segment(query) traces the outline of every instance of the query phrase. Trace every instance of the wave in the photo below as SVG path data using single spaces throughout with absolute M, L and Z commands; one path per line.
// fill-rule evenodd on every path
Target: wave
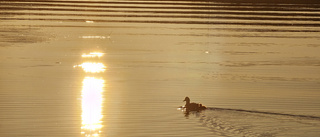
M 320 127 L 320 117 L 318 116 L 301 115 L 295 114 L 291 114 L 272 112 L 238 109 L 226 108 L 208 107 L 208 109 L 204 111 L 191 113 L 190 115 L 185 115 L 186 117 L 195 116 L 198 118 L 201 126 L 208 129 L 215 136 L 223 136 L 232 137 L 236 136 L 255 137 L 263 137 L 286 136 L 318 136 L 320 132 L 317 132 Z
M 291 117 L 302 118 L 318 119 L 320 120 L 320 116 L 305 115 L 293 114 L 284 113 L 272 112 L 263 111 L 251 110 L 239 109 L 225 108 L 209 107 L 206 109 L 211 110 L 218 110 L 231 111 L 242 112 L 253 113 L 257 113 L 271 115 L 287 116 Z
M 0 15 L 20 15 L 39 16 L 59 16 L 82 17 L 123 17 L 150 18 L 187 18 L 206 19 L 210 18 L 221 19 L 234 19 L 253 20 L 268 20 L 295 21 L 320 21 L 320 18 L 302 18 L 288 17 L 284 18 L 274 17 L 244 17 L 238 16 L 238 17 L 218 16 L 211 16 L 213 17 L 208 16 L 204 16 L 186 15 L 123 15 L 103 14 L 67 14 L 47 13 L 36 13 L 10 12 L 2 12 Z
M 190 10 L 186 7 L 185 10 L 176 11 L 178 10 L 166 10 L 160 9 L 156 10 L 157 8 L 146 10 L 133 10 L 129 8 L 125 8 L 122 10 L 117 10 L 113 8 L 75 8 L 75 6 L 68 8 L 63 8 L 57 7 L 59 8 L 53 7 L 48 8 L 46 7 L 22 7 L 16 6 L 18 7 L 14 7 L 6 6 L 8 7 L 3 6 L 1 10 L 30 10 L 30 11 L 34 10 L 39 11 L 39 10 L 44 11 L 72 11 L 93 12 L 101 12 L 108 13 L 106 12 L 123 13 L 142 13 L 173 14 L 208 14 L 210 15 L 215 14 L 226 15 L 224 14 L 231 15 L 235 15 L 237 16 L 242 15 L 246 15 L 267 16 L 298 16 L 315 17 L 320 15 L 318 11 L 314 12 L 304 12 L 300 10 L 302 12 L 299 12 L 295 11 L 291 12 L 267 11 L 263 10 L 259 12 L 258 10 L 248 10 L 242 11 L 244 10 L 238 10 L 234 11 L 226 10 L 226 8 L 222 8 L 225 10 L 213 10 L 211 11 L 210 9 L 206 10 Z
M 149 23 L 168 24 L 204 24 L 209 25 L 207 24 L 216 25 L 246 25 L 253 26 L 251 25 L 262 26 L 295 26 L 314 27 L 320 27 L 320 24 L 316 23 L 298 23 L 294 24 L 290 23 L 276 23 L 256 22 L 244 22 L 240 23 L 235 21 L 234 22 L 214 21 L 173 21 L 165 20 L 167 21 L 151 20 L 111 20 L 113 19 L 108 20 L 96 19 L 94 20 L 90 20 L 92 21 L 100 23 L 103 22 L 112 22 L 131 23 Z M 84 22 L 88 20 L 86 19 L 65 19 L 47 18 L 0 18 L 0 20 L 25 20 L 44 21 L 58 21 L 77 22 Z
M 227 5 L 214 4 L 198 5 L 194 3 L 192 4 L 194 5 L 188 5 L 180 6 L 182 5 L 177 6 L 171 6 L 174 5 L 173 3 L 153 3 L 149 3 L 147 6 L 146 3 L 129 3 L 133 5 L 121 5 L 121 3 L 116 3 L 119 5 L 79 5 L 79 3 L 70 3 L 73 4 L 78 4 L 76 5 L 64 4 L 58 3 L 60 4 L 50 3 L 29 2 L 27 3 L 14 3 L 15 6 L 40 6 L 61 7 L 70 7 L 75 8 L 73 7 L 86 8 L 120 8 L 141 9 L 178 9 L 199 10 L 232 10 L 241 11 L 245 10 L 266 11 L 301 11 L 316 12 L 320 11 L 318 8 L 311 8 L 299 9 L 285 6 L 277 7 L 257 6 L 253 7 L 253 6 L 246 5 L 248 6 Z M 13 4 L 6 3 L 2 3 L 2 5 L 11 5 Z M 163 5 L 168 5 L 168 4 L 172 5 L 169 7 L 163 7 Z M 111 4 L 109 3 L 104 3 L 107 4 Z M 139 4 L 138 6 L 135 4 Z M 199 6 L 197 7 L 194 6 Z M 224 6 L 229 6 L 227 7 Z
M 45 21 L 49 22 L 54 21 L 82 22 L 86 20 L 91 20 L 98 23 L 108 23 L 112 22 L 121 23 L 178 24 L 216 25 L 237 26 L 265 26 L 282 27 L 281 30 L 285 27 L 311 27 L 313 31 L 320 26 L 319 10 L 320 4 L 313 4 L 303 3 L 281 4 L 277 1 L 273 2 L 260 2 L 252 4 L 248 1 L 240 0 L 232 0 L 224 1 L 220 0 L 206 1 L 190 1 L 186 0 L 168 1 L 149 0 L 143 1 L 63 1 L 59 0 L 55 1 L 35 0 L 5 0 L 0 2 L 1 20 L 20 20 Z

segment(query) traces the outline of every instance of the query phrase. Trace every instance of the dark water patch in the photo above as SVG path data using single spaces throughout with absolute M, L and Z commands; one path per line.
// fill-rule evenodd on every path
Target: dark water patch
M 253 26 L 251 25 L 260 26 L 287 26 L 306 27 L 320 27 L 320 23 L 293 23 L 287 22 L 279 23 L 275 23 L 269 22 L 271 23 L 265 22 L 235 22 L 214 21 L 169 21 L 149 20 L 126 20 L 122 19 L 116 20 L 109 19 L 111 20 L 93 19 L 88 19 L 91 21 L 99 23 L 100 22 L 119 22 L 126 23 L 147 23 L 166 24 L 196 24 L 215 25 L 248 25 Z M 85 22 L 89 20 L 87 19 L 64 19 L 46 18 L 0 18 L 0 20 L 20 20 L 47 21 L 55 21 L 74 22 Z M 282 37 L 286 37 L 288 36 L 284 36 Z
M 191 18 L 200 19 L 220 19 L 239 20 L 259 20 L 264 21 L 262 20 L 273 21 L 320 21 L 320 18 L 306 18 L 286 17 L 243 17 L 239 16 L 235 17 L 221 16 L 210 16 L 212 15 L 205 16 L 197 15 L 199 16 L 193 15 L 134 15 L 132 14 L 126 15 L 98 14 L 70 14 L 66 13 L 62 14 L 52 13 L 35 13 L 15 12 L 2 12 L 0 15 L 9 16 L 23 15 L 36 16 L 60 16 L 79 17 L 120 17 L 133 18 L 131 17 L 138 18 L 173 18 L 175 19 L 180 18 L 184 18 L 193 19 Z
M 298 29 L 289 29 L 281 28 L 277 29 L 263 28 L 255 29 L 257 28 L 244 28 L 246 27 L 236 28 L 229 27 L 225 28 L 224 27 L 218 28 L 213 28 L 215 27 L 210 28 L 196 27 L 192 28 L 184 27 L 178 28 L 180 27 L 174 27 L 156 26 L 152 27 L 144 26 L 144 27 L 136 25 L 137 26 L 131 25 L 132 26 L 120 25 L 107 26 L 105 25 L 89 25 L 91 26 L 85 25 L 66 25 L 60 24 L 58 25 L 21 25 L 21 27 L 34 27 L 39 28 L 43 27 L 56 28 L 56 27 L 60 28 L 118 28 L 137 29 L 143 29 L 141 28 L 148 29 L 152 29 L 156 28 L 163 29 L 184 30 L 199 30 L 197 31 L 206 30 L 219 31 L 238 32 L 304 32 L 313 33 L 311 32 L 317 33 L 315 32 L 320 32 L 320 30 L 308 29 L 302 29 L 304 28 Z M 252 45 L 252 43 L 243 43 L 239 45 L 241 46 Z M 311 47 L 316 47 L 320 45 L 314 44 L 307 44 Z M 255 45 L 265 45 L 267 44 L 265 43 L 255 43 Z M 171 35 L 169 34 L 157 34 L 159 35 Z M 266 45 L 268 45 L 273 44 L 271 43 L 270 43 Z M 140 35 L 144 35 L 143 34 L 140 34 Z M 145 35 L 147 35 L 148 34 L 144 34 Z M 155 35 L 157 35 L 156 34 L 152 34 Z M 276 36 L 275 36 L 275 37 L 279 38 Z M 131 35 L 133 34 L 128 34 Z M 184 43 L 186 42 L 181 42 Z
M 21 27 L 29 27 L 44 28 L 48 28 L 46 27 L 51 28 L 116 28 L 129 29 L 133 29 L 148 28 L 152 28 L 154 27 L 149 27 L 133 26 L 124 26 L 126 25 L 120 26 L 122 25 L 113 26 L 109 25 L 111 26 L 102 25 L 96 26 L 78 25 L 62 25 L 58 24 L 60 25 L 21 25 Z M 9 24 L 8 26 L 10 26 Z
M 58 7 L 62 7 L 83 8 L 102 8 L 102 9 L 106 8 L 135 9 L 172 9 L 179 10 L 177 9 L 200 10 L 227 10 L 234 11 L 232 10 L 239 11 L 289 11 L 310 12 L 316 12 L 320 11 L 320 10 L 315 8 L 315 9 L 310 8 L 306 9 L 304 8 L 300 9 L 289 7 L 276 6 L 272 7 L 266 7 L 246 6 L 232 6 L 228 5 L 228 7 L 224 6 L 218 7 L 221 5 L 208 5 L 199 7 L 195 7 L 187 6 L 189 7 L 183 6 L 184 7 L 178 6 L 174 6 L 166 7 L 162 5 L 163 6 L 150 6 L 150 4 L 145 6 L 138 6 L 134 4 L 132 4 L 128 6 L 118 5 L 114 6 L 108 5 L 78 5 L 78 2 L 73 4 L 77 4 L 77 5 L 61 4 L 55 4 L 49 3 L 51 4 L 35 3 L 2 3 L 2 6 L 8 5 L 15 6 L 28 6 L 37 7 L 41 6 Z
M 286 0 L 258 0 L 260 1 L 252 0 L 211 0 L 210 2 L 214 2 L 231 3 L 256 3 L 261 4 L 259 3 L 270 4 L 320 4 L 319 1 L 315 0 L 306 0 L 302 1 Z M 180 2 L 182 1 L 185 2 L 193 2 L 190 0 L 176 0 Z M 200 0 L 200 2 L 208 2 L 207 0 Z M 161 0 L 146 0 L 149 1 L 163 1 Z
M 223 0 L 203 1 L 188 1 L 184 0 L 166 1 L 151 0 L 137 1 L 65 1 L 57 0 L 53 1 L 39 0 L 3 0 L 3 2 L 23 2 L 27 3 L 31 2 L 52 3 L 62 3 L 83 4 L 118 4 L 116 5 L 125 4 L 130 4 L 151 5 L 155 4 L 159 5 L 188 5 L 195 6 L 193 5 L 200 6 L 208 6 L 212 5 L 229 6 L 272 6 L 293 7 L 305 7 L 303 6 L 318 8 L 316 7 L 320 7 L 319 1 L 315 0 L 309 0 L 313 2 L 301 1 L 288 1 L 285 3 L 278 3 L 282 1 L 264 1 L 264 2 L 260 0 L 258 1 L 253 1 L 241 0 L 243 1 L 235 0 L 226 0 L 228 1 Z
M 260 3 L 277 4 L 320 4 L 320 2 L 317 0 L 304 0 L 302 1 L 298 0 L 300 1 L 292 0 L 258 0 L 260 1 L 252 0 L 212 0 L 216 2 L 220 2 L 237 3 Z
M 233 15 L 250 15 L 269 16 L 299 16 L 316 17 L 320 15 L 319 13 L 293 12 L 264 12 L 240 11 L 236 12 L 230 11 L 200 11 L 202 10 L 196 11 L 187 11 L 189 10 L 181 11 L 175 11 L 155 10 L 124 10 L 104 9 L 89 9 L 83 8 L 85 9 L 73 8 L 45 8 L 33 7 L 29 8 L 23 7 L 3 7 L 0 9 L 5 10 L 27 10 L 34 11 L 32 10 L 39 11 L 75 11 L 94 12 L 105 12 L 124 13 L 154 13 L 161 14 L 159 13 L 166 14 L 213 14 L 217 14 L 226 15 L 224 14 Z
M 0 37 L 1 43 L 0 41 L 0 46 L 11 46 L 12 44 L 31 43 L 43 42 L 49 39 L 46 36 L 42 34 L 44 33 L 39 32 L 39 29 L 27 27 L 7 27 L 3 26 L 1 27 L 0 28 Z

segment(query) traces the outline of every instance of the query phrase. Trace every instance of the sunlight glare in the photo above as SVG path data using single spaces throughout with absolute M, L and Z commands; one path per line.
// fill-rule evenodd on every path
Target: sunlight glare
M 106 70 L 106 66 L 102 63 L 84 62 L 86 63 L 83 63 L 79 65 L 75 65 L 74 68 L 77 67 L 82 67 L 85 72 L 96 73 L 104 72 Z
M 105 39 L 107 37 L 103 36 L 81 36 L 78 38 L 89 39 Z
M 99 136 L 99 132 L 102 127 L 101 120 L 103 116 L 102 115 L 102 105 L 103 99 L 102 94 L 104 85 L 104 81 L 103 79 L 99 79 L 92 77 L 87 77 L 83 80 L 82 99 L 82 125 L 81 129 L 82 129 L 81 133 L 87 135 L 91 136 L 91 135 L 95 136 Z
M 88 20 L 84 22 L 88 23 L 94 23 L 94 21 Z
M 92 52 L 88 54 L 83 54 L 82 57 L 85 58 L 91 58 L 98 57 L 98 58 L 102 57 L 104 53 L 96 52 Z

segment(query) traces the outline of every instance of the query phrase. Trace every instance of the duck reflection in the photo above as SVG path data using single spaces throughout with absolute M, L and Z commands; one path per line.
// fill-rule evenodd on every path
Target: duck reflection
M 103 116 L 102 115 L 102 103 L 103 99 L 102 95 L 104 84 L 104 80 L 93 77 L 87 77 L 83 80 L 82 97 L 82 122 L 81 133 L 85 136 L 99 136 L 100 130 L 102 127 L 101 120 Z

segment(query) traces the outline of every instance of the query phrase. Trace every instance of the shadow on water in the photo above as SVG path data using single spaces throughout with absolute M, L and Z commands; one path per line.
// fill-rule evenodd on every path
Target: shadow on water
M 206 111 L 204 110 L 192 111 L 188 110 L 183 107 L 180 107 L 177 109 L 183 111 L 185 117 L 188 119 L 190 115 L 194 115 L 198 116 L 202 111 Z

